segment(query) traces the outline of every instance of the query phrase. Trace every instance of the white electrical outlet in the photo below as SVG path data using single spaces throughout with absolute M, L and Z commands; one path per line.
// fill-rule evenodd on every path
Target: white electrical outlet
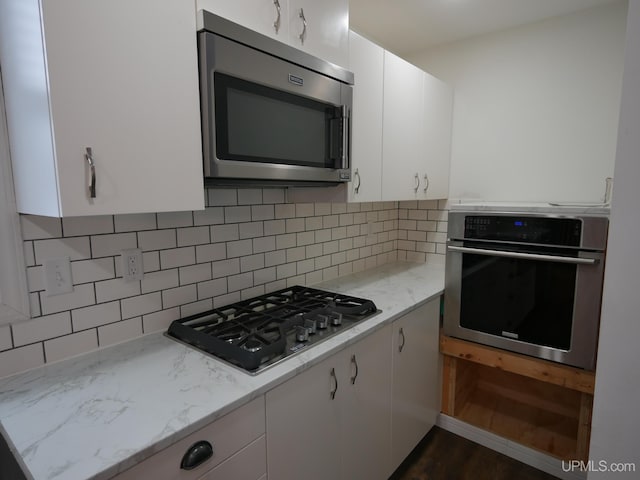
M 137 281 L 143 279 L 143 264 L 142 249 L 128 249 L 122 250 L 122 271 L 123 279 L 127 282 Z
M 73 286 L 71 272 L 70 261 L 70 257 L 64 257 L 62 258 L 45 260 L 43 263 L 43 267 L 45 283 L 45 292 L 47 296 L 52 296 L 73 292 Z

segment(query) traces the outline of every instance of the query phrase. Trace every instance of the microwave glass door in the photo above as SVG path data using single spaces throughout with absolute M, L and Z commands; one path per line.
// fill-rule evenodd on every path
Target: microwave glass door
M 530 343 L 566 350 L 570 349 L 574 308 L 574 299 L 578 266 L 572 264 L 464 253 L 462 260 L 462 277 L 460 310 L 460 326 L 473 330 Z
M 248 162 L 268 163 L 327 168 L 336 168 L 341 159 L 342 133 L 341 109 L 334 106 L 224 74 L 217 71 L 214 75 L 216 153 L 218 159 Z

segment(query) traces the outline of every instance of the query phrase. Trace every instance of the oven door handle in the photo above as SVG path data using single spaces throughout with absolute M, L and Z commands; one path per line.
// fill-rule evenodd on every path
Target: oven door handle
M 543 261 L 548 261 L 560 263 L 583 265 L 595 265 L 598 261 L 598 259 L 590 258 L 566 257 L 562 256 L 538 254 L 517 252 L 496 250 L 465 247 L 453 246 L 448 246 L 448 250 L 452 252 L 467 253 L 481 255 L 501 257 Z

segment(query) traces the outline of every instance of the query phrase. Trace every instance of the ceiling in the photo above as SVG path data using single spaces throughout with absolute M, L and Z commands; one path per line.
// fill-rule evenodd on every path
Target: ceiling
M 501 30 L 613 2 L 619 0 L 349 0 L 351 28 L 393 52 L 401 55 L 423 50 L 435 45 L 459 40 L 480 34 Z

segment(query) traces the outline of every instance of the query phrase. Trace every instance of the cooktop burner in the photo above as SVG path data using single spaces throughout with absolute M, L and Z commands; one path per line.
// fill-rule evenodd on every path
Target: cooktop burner
M 379 312 L 371 300 L 364 299 L 302 286 L 295 286 L 173 321 L 166 335 L 204 351 L 254 374 L 293 354 L 329 338 L 334 335 Z

